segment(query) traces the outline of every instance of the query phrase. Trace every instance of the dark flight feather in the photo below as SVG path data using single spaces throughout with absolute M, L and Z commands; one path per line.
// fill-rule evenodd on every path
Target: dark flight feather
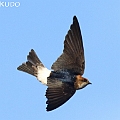
M 46 109 L 48 110 L 46 111 L 50 111 L 53 110 L 57 108 L 63 104 L 71 98 L 74 94 L 76 90 L 75 90 L 73 85 L 72 85 L 67 82 L 63 82 L 55 78 L 54 79 L 48 78 L 47 83 L 48 87 L 46 91 L 46 98 L 48 99 L 46 103 L 47 105 Z
M 64 49 L 62 55 L 58 58 L 56 62 L 54 62 L 51 68 L 55 70 L 55 71 L 57 70 L 66 69 L 70 69 L 74 71 L 76 73 L 80 73 L 78 74 L 83 75 L 85 67 L 84 49 L 83 46 L 81 31 L 79 25 L 78 21 L 75 15 L 73 18 L 73 23 L 70 27 L 70 29 L 67 34 L 65 38 L 64 45 Z
M 28 57 L 27 55 L 27 60 L 29 60 L 25 63 L 24 63 L 17 68 L 18 70 L 26 72 L 34 76 L 37 76 L 37 68 L 35 67 L 39 66 L 44 67 L 44 66 L 41 61 L 40 61 L 38 57 L 33 49 L 31 49 L 31 52 L 30 50 Z

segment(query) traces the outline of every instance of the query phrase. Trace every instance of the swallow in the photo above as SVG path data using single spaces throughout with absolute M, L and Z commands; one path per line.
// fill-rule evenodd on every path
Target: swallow
M 48 70 L 43 64 L 38 57 L 35 51 L 32 48 L 27 57 L 27 61 L 21 65 L 17 68 L 19 70 L 30 74 L 36 77 L 38 81 L 47 86 L 46 94 L 45 95 L 47 99 L 46 103 L 47 105 L 46 109 L 47 111 L 51 111 L 59 107 L 69 100 L 75 93 L 77 89 L 78 90 L 79 90 L 85 87 L 89 84 L 91 84 L 87 78 L 82 77 L 85 67 L 85 63 L 84 50 L 81 32 L 80 28 L 79 23 L 76 16 L 74 16 L 73 19 L 73 23 L 72 23 L 68 32 L 66 36 L 65 36 L 63 53 L 60 56 L 53 64 L 51 68 L 51 70 Z

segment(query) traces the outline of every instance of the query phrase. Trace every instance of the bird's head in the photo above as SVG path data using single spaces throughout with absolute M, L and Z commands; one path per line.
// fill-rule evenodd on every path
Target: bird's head
M 81 89 L 85 87 L 89 84 L 93 84 L 89 82 L 88 79 L 85 78 L 79 75 L 76 75 L 74 85 L 75 89 L 77 90 Z

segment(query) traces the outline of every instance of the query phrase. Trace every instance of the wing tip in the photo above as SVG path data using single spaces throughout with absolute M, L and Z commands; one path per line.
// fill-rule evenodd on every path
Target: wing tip
M 73 17 L 73 21 L 78 21 L 77 17 L 76 16 L 75 14 Z
M 48 112 L 53 110 L 55 109 L 50 109 L 47 105 L 46 110 Z

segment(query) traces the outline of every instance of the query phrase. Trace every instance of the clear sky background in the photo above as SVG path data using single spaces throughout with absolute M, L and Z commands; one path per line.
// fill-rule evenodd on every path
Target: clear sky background
M 39 0 L 29 1 L 31 0 L 18 0 L 21 4 L 19 8 L 13 7 L 0 7 L 0 120 L 68 120 L 120 120 L 120 0 L 75 0 L 67 0 L 61 1 L 51 0 L 53 1 L 47 0 L 43 1 Z M 52 63 L 62 54 L 64 38 L 68 31 L 74 15 L 76 15 L 79 21 L 81 28 L 82 33 L 85 52 L 86 65 L 85 72 L 83 76 L 89 79 L 92 84 L 81 90 L 77 91 L 75 95 L 66 103 L 57 109 L 50 112 L 46 112 L 46 103 L 45 92 L 47 87 L 38 82 L 35 77 L 25 73 L 17 71 L 17 67 L 22 63 L 26 61 L 26 57 L 29 52 L 32 48 L 35 50 L 39 57 L 46 67 L 50 69 Z

